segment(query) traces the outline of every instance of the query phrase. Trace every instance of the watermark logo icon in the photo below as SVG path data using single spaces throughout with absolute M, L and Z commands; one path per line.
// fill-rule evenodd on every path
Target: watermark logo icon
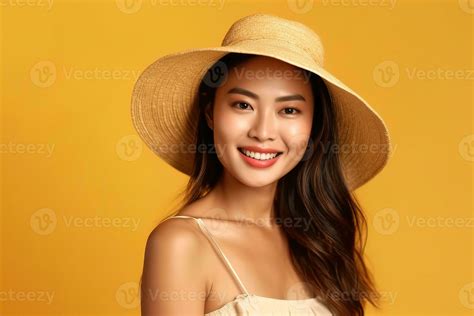
M 228 69 L 227 65 L 223 62 L 219 61 L 211 67 L 207 72 L 204 78 L 203 77 L 203 82 L 208 86 L 214 88 L 221 86 L 223 84 L 227 81 L 228 75 Z
M 33 213 L 30 218 L 30 226 L 34 232 L 40 235 L 48 235 L 54 232 L 57 225 L 57 218 L 55 213 L 52 209 L 46 208 L 42 208 Z
M 299 14 L 303 14 L 308 12 L 313 9 L 314 4 L 314 0 L 287 0 L 287 4 L 289 9 L 295 13 Z
M 131 134 L 133 135 L 128 135 L 121 138 L 116 144 L 116 152 L 119 158 L 126 161 L 134 161 L 138 159 L 141 155 L 143 150 L 142 142 L 138 136 Z
M 373 220 L 373 226 L 376 231 L 381 234 L 385 235 L 389 235 L 395 233 L 398 229 L 400 225 L 400 220 L 399 215 L 397 211 L 391 208 L 386 208 L 379 211 L 374 215 Z
M 469 309 L 474 309 L 474 282 L 470 282 L 462 287 L 458 293 L 461 304 L 465 307 Z
M 474 134 L 469 134 L 471 135 L 467 135 L 462 138 L 458 145 L 458 150 L 460 154 L 463 159 L 470 162 L 474 161 Z
M 116 5 L 118 9 L 124 13 L 128 14 L 132 14 L 137 12 L 141 9 L 142 5 L 142 0 L 116 0 Z
M 206 217 L 213 218 L 215 219 L 211 219 L 205 220 L 206 227 L 210 227 L 211 233 L 214 232 L 226 231 L 230 222 L 226 219 L 228 216 L 226 209 L 221 208 L 217 207 L 214 207 L 209 209 L 206 213 Z
M 297 282 L 292 285 L 287 291 L 288 301 L 293 307 L 298 308 L 303 308 L 307 307 L 307 304 L 306 299 L 309 297 L 313 297 L 312 293 L 308 295 L 306 289 L 311 289 L 311 284 L 306 282 Z
M 474 14 L 474 0 L 458 0 L 459 7 L 465 12 L 469 14 Z
M 33 66 L 30 71 L 30 78 L 33 84 L 41 88 L 45 88 L 49 87 L 55 83 L 57 75 L 56 67 L 54 63 L 50 61 L 40 61 Z
M 120 285 L 116 292 L 116 300 L 118 304 L 122 307 L 126 309 L 133 309 L 139 306 L 139 287 L 137 282 L 130 281 L 132 282 L 127 282 Z
M 376 84 L 382 87 L 392 87 L 398 83 L 400 76 L 400 72 L 398 64 L 393 61 L 384 61 L 375 66 L 373 72 L 373 78 Z

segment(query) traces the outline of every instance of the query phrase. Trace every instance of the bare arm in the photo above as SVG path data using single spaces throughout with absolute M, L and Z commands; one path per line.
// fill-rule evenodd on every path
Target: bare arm
M 202 236 L 197 232 L 195 224 L 190 220 L 172 219 L 162 223 L 150 233 L 146 246 L 141 288 L 141 316 L 161 316 L 204 315 L 204 307 L 207 294 L 207 276 L 204 251 Z

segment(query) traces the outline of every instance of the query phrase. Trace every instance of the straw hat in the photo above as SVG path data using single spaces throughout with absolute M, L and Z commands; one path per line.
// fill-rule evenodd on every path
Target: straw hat
M 333 101 L 339 112 L 338 129 L 340 136 L 339 150 L 344 176 L 350 190 L 354 190 L 375 176 L 386 164 L 391 153 L 390 138 L 385 124 L 380 116 L 361 97 L 323 68 L 323 48 L 320 38 L 313 30 L 298 22 L 267 14 L 254 14 L 242 18 L 233 23 L 224 38 L 221 46 L 217 47 L 191 49 L 167 55 L 156 60 L 141 73 L 132 91 L 131 113 L 133 124 L 141 138 L 150 149 L 174 168 L 188 175 L 192 172 L 195 149 L 189 151 L 189 145 L 195 145 L 198 122 L 197 92 L 201 81 L 210 67 L 229 52 L 254 54 L 273 57 L 316 74 L 324 79 Z

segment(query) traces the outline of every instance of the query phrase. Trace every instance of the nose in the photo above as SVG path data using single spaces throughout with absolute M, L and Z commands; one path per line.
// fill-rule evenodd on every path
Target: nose
M 268 110 L 261 111 L 256 115 L 251 128 L 249 131 L 249 137 L 253 138 L 257 138 L 261 142 L 269 140 L 276 140 L 276 126 L 277 124 L 275 116 L 272 109 L 270 107 L 266 109 Z

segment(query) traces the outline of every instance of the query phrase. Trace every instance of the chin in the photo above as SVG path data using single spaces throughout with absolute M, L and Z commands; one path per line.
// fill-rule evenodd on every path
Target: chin
M 272 171 L 272 173 L 266 174 L 260 170 L 252 171 L 253 170 L 245 171 L 240 170 L 236 171 L 235 178 L 240 182 L 245 185 L 249 187 L 258 188 L 267 186 L 273 184 L 278 181 L 281 177 L 275 174 L 275 171 Z

